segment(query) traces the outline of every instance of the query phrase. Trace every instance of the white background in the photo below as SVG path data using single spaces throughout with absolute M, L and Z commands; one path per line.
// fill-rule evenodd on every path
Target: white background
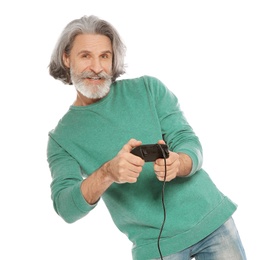
M 0 52 L 1 80 L 0 110 L 1 114 L 1 170 L 0 259 L 64 259 L 108 259 L 131 260 L 131 243 L 115 227 L 103 203 L 86 217 L 73 224 L 67 224 L 53 211 L 49 187 L 51 179 L 46 157 L 47 132 L 52 129 L 74 100 L 75 92 L 73 86 L 66 86 L 50 77 L 47 68 L 52 50 L 60 33 L 67 23 L 74 19 L 93 14 L 109 21 L 117 28 L 128 48 L 126 60 L 128 67 L 126 77 L 134 77 L 146 74 L 158 77 L 177 95 L 187 118 L 202 142 L 204 153 L 204 167 L 221 190 L 239 205 L 234 217 L 249 259 L 257 259 L 260 255 L 260 172 L 260 144 L 260 130 L 261 44 L 261 15 L 260 1 L 222 1 L 144 1 L 111 1 L 103 0 L 95 1 L 81 0 L 67 1 L 2 1 L 0 8 L 1 46 Z

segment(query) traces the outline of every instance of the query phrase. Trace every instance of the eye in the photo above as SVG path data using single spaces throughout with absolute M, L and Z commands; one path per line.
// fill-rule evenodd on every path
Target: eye
M 100 56 L 104 59 L 107 59 L 108 58 L 108 54 L 104 54 Z
M 86 54 L 82 54 L 81 57 L 84 58 L 89 58 L 91 56 L 89 54 L 85 53 Z

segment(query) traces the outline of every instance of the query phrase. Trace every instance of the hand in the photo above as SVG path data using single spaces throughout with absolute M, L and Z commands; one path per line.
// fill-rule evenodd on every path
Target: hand
M 142 144 L 142 142 L 134 139 L 130 139 L 128 143 L 123 146 L 123 147 L 117 155 L 117 156 L 107 163 L 107 167 L 106 171 L 110 176 L 111 180 L 116 183 L 135 183 L 137 180 L 144 164 L 145 163 L 143 159 L 132 154 L 130 152 L 133 148 Z
M 166 181 L 168 182 L 172 180 L 177 177 L 180 171 L 181 162 L 180 159 L 180 155 L 174 152 L 170 151 L 169 152 L 169 156 L 166 160 L 166 167 L 167 171 L 166 176 Z M 157 159 L 154 163 L 154 170 L 159 181 L 164 181 L 165 171 L 165 160 L 160 158 L 161 159 Z M 161 144 L 165 144 L 166 143 L 162 140 L 161 140 L 157 143 Z

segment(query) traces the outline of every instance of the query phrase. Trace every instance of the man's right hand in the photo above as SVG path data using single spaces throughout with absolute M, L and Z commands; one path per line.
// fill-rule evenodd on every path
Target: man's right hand
M 82 182 L 81 187 L 81 191 L 86 201 L 90 204 L 95 204 L 106 190 L 109 188 L 112 183 L 135 183 L 139 176 L 145 161 L 129 152 L 135 147 L 141 145 L 141 142 L 134 139 L 131 139 L 128 143 L 124 145 L 117 155 L 111 160 L 102 165 L 99 169 L 94 172 L 87 178 Z
M 134 155 L 130 153 L 133 148 L 138 146 L 142 144 L 142 142 L 134 139 L 130 139 L 128 143 L 124 145 L 122 149 L 119 152 L 116 157 L 106 163 L 106 171 L 112 182 L 119 183 L 135 183 L 137 180 L 142 170 L 143 164 L 144 166 L 145 161 L 139 157 Z

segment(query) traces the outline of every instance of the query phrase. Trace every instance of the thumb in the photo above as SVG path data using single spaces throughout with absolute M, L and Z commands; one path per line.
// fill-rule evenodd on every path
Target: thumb
M 130 139 L 123 147 L 121 151 L 124 152 L 131 152 L 132 149 L 136 147 L 141 145 L 142 143 L 142 142 L 135 139 Z
M 160 140 L 159 139 L 158 144 L 165 144 L 165 141 L 164 140 Z

